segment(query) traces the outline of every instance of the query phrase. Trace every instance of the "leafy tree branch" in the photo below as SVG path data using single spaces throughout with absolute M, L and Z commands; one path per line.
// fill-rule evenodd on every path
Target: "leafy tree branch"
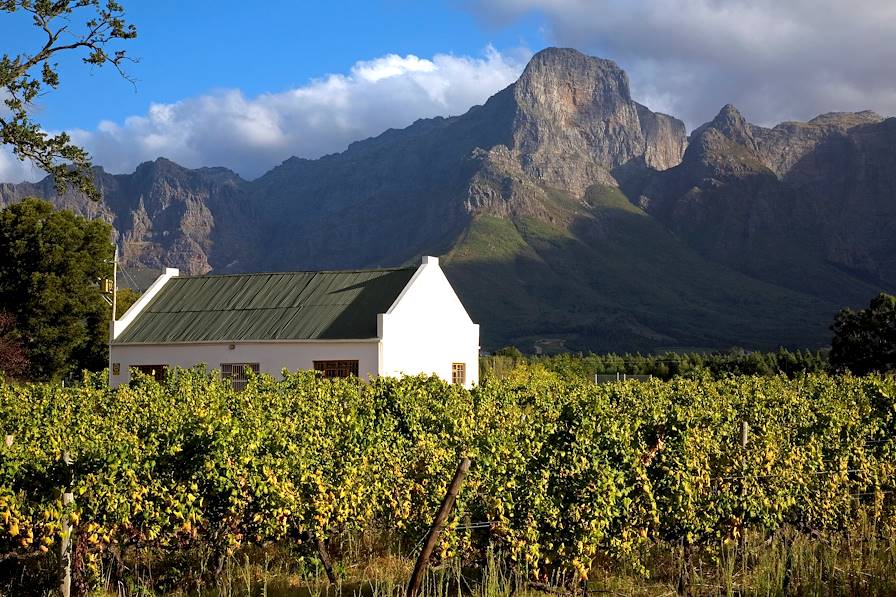
M 0 0 L 0 12 L 13 13 L 20 11 L 30 14 L 34 26 L 45 33 L 46 39 L 42 46 L 33 51 L 0 56 L 0 93 L 7 110 L 0 113 L 0 143 L 9 144 L 19 159 L 31 161 L 55 177 L 57 193 L 64 193 L 69 184 L 94 199 L 100 199 L 100 193 L 93 182 L 90 171 L 90 156 L 84 149 L 73 144 L 67 133 L 51 134 L 46 132 L 30 116 L 35 99 L 47 90 L 58 88 L 60 81 L 58 65 L 54 60 L 61 52 L 84 51 L 83 62 L 93 66 L 111 65 L 123 78 L 134 83 L 122 66 L 132 60 L 124 50 L 114 47 L 117 41 L 132 39 L 137 35 L 136 28 L 125 20 L 124 7 L 114 0 Z M 76 15 L 88 18 L 82 26 L 72 26 Z

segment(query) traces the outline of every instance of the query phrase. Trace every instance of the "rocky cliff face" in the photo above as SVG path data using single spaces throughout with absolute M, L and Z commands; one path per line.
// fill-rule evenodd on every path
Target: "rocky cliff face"
M 855 118 L 853 126 L 827 135 L 813 150 L 794 162 L 783 178 L 784 182 L 795 191 L 802 200 L 800 204 L 814 223 L 821 238 L 827 260 L 850 271 L 857 272 L 874 282 L 892 289 L 896 283 L 896 118 L 881 120 L 871 113 L 862 113 Z M 838 115 L 839 122 L 854 120 Z
M 161 157 L 154 162 L 142 163 L 132 175 L 111 175 L 98 168 L 95 175 L 104 196 L 103 203 L 95 203 L 76 193 L 71 192 L 56 198 L 52 181 L 48 179 L 36 184 L 0 185 L 0 205 L 5 205 L 28 196 L 51 197 L 60 208 L 68 209 L 90 218 L 100 218 L 115 226 L 122 262 L 127 265 L 151 268 L 176 267 L 189 274 L 199 274 L 226 267 L 252 253 L 250 245 L 255 240 L 247 231 L 256 223 L 249 203 L 244 196 L 245 182 L 231 171 L 221 168 L 186 169 Z
M 445 255 L 445 267 L 475 319 L 482 321 L 485 346 L 546 341 L 577 349 L 640 350 L 825 344 L 830 317 L 842 304 L 862 304 L 878 290 L 896 290 L 896 121 L 869 112 L 824 115 L 805 123 L 785 123 L 769 129 L 752 125 L 730 104 L 688 138 L 682 122 L 632 101 L 626 74 L 612 62 L 559 48 L 536 53 L 519 80 L 462 116 L 428 119 L 353 144 L 344 152 L 314 160 L 291 158 L 251 183 L 222 168 L 185 169 L 163 158 L 140 166 L 133 174 L 113 175 L 96 170 L 105 201 L 99 205 L 74 194 L 54 198 L 52 183 L 0 185 L 0 206 L 30 195 L 52 197 L 58 206 L 113 223 L 125 265 L 157 268 L 174 265 L 187 273 L 387 266 L 415 262 L 421 254 Z
M 755 148 L 765 164 L 781 178 L 787 177 L 792 169 L 800 163 L 803 158 L 815 152 L 819 145 L 831 140 L 847 136 L 850 130 L 860 125 L 881 123 L 884 119 L 870 110 L 856 113 L 830 113 L 819 116 L 805 123 L 799 122 L 788 122 L 780 124 L 771 129 L 750 125 L 750 129 L 755 140 Z
M 545 50 L 534 56 L 513 88 L 516 111 L 511 149 L 529 176 L 546 184 L 581 195 L 593 183 L 616 185 L 612 171 L 638 158 L 652 168 L 663 170 L 679 163 L 686 141 L 686 132 L 683 123 L 668 116 L 655 114 L 631 99 L 628 77 L 614 62 L 586 56 L 573 50 Z
M 770 129 L 749 124 L 733 106 L 728 105 L 711 121 L 695 129 L 681 165 L 667 171 L 650 173 L 644 185 L 627 189 L 637 202 L 706 256 L 766 281 L 845 303 L 860 302 L 878 287 L 896 286 L 889 256 L 896 196 L 896 171 L 890 169 L 894 154 L 891 135 L 896 119 L 885 120 L 872 112 L 826 114 L 806 123 L 785 123 Z M 842 284 L 847 271 L 855 278 L 848 284 Z
M 259 268 L 281 269 L 393 264 L 424 251 L 446 251 L 476 213 L 548 215 L 535 197 L 541 184 L 581 195 L 593 184 L 617 185 L 613 171 L 628 164 L 638 168 L 667 168 L 679 162 L 687 141 L 683 123 L 671 117 L 655 113 L 631 100 L 627 75 L 611 61 L 589 57 L 573 50 L 548 49 L 535 55 L 520 80 L 461 117 L 422 120 L 403 130 L 390 130 L 377 137 L 352 144 L 344 153 L 313 160 L 290 159 L 250 184 L 225 169 L 186 170 L 164 159 L 142 165 L 130 176 L 97 172 L 106 199 L 98 206 L 74 194 L 55 199 L 58 205 L 115 224 L 125 264 L 150 267 L 177 266 L 189 273 Z M 38 184 L 0 187 L 0 201 L 9 202 L 27 195 L 54 196 L 48 180 Z M 278 247 L 275 251 L 259 250 L 265 244 Z

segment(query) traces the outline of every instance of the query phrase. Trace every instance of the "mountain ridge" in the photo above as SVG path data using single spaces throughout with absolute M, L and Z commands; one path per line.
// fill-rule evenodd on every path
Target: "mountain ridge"
M 823 114 L 805 123 L 789 122 L 766 128 L 750 124 L 732 104 L 688 136 L 682 121 L 653 111 L 631 99 L 627 74 L 614 63 L 567 49 L 545 49 L 534 56 L 518 80 L 462 115 L 418 120 L 404 129 L 392 129 L 315 160 L 291 157 L 251 182 L 224 168 L 185 169 L 165 158 L 139 165 L 133 174 L 117 175 L 95 170 L 105 201 L 96 205 L 73 193 L 53 198 L 52 181 L 0 186 L 0 205 L 31 195 L 51 197 L 58 206 L 114 224 L 124 263 L 142 267 L 178 266 L 186 273 L 391 266 L 413 263 L 422 254 L 443 255 L 445 269 L 474 318 L 483 323 L 483 345 L 492 348 L 510 342 L 526 347 L 547 339 L 571 349 L 651 351 L 672 348 L 819 346 L 826 343 L 828 323 L 839 306 L 867 302 L 868 294 L 896 287 L 896 215 L 894 211 L 896 121 L 868 112 Z

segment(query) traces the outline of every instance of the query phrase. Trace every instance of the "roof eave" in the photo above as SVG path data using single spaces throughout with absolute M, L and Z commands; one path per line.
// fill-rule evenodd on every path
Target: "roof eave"
M 307 344 L 330 343 L 378 343 L 382 339 L 378 337 L 371 338 L 345 339 L 340 338 L 336 339 L 331 338 L 325 339 L 263 339 L 241 340 L 209 340 L 179 341 L 157 341 L 135 342 L 112 342 L 111 347 L 136 346 L 169 346 L 176 345 L 180 346 L 195 345 L 263 344 Z

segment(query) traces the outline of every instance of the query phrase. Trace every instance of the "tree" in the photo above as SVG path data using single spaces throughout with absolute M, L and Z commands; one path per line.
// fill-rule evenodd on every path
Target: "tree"
M 840 311 L 831 327 L 834 334 L 830 356 L 831 365 L 838 370 L 847 369 L 856 374 L 865 374 L 876 371 L 883 372 L 896 371 L 896 296 L 881 293 L 871 301 L 868 308 L 857 311 L 848 308 Z
M 514 359 L 523 359 L 524 357 L 523 353 L 515 346 L 506 346 L 494 352 L 494 356 L 501 356 L 508 357 Z
M 125 287 L 117 287 L 117 303 L 116 308 L 117 310 L 116 317 L 120 318 L 141 296 L 139 292 L 131 288 Z
M 129 59 L 123 50 L 109 48 L 115 41 L 136 38 L 136 28 L 125 21 L 123 6 L 113 0 L 22 0 L 0 0 L 0 11 L 11 13 L 22 11 L 30 14 L 33 24 L 47 37 L 40 48 L 14 55 L 3 54 L 0 58 L 0 94 L 9 113 L 0 112 L 0 143 L 11 145 L 16 156 L 23 160 L 29 159 L 54 177 L 58 193 L 62 193 L 70 183 L 93 199 L 100 199 L 90 174 L 90 158 L 85 150 L 73 144 L 66 133 L 50 135 L 31 119 L 35 99 L 49 88 L 57 88 L 60 80 L 55 60 L 61 52 L 84 51 L 83 62 L 93 66 L 111 65 L 128 78 L 121 65 Z M 82 28 L 73 25 L 76 13 L 87 20 Z
M 0 211 L 0 274 L 0 309 L 14 314 L 18 333 L 30 363 L 28 374 L 32 379 L 56 379 L 83 368 L 96 370 L 105 366 L 110 308 L 101 295 L 101 281 L 112 276 L 112 227 L 103 221 L 88 220 L 67 211 L 55 211 L 50 203 L 30 198 Z
M 28 368 L 28 360 L 24 349 L 15 326 L 15 318 L 10 312 L 0 311 L 0 374 L 10 378 L 18 378 L 24 376 Z

